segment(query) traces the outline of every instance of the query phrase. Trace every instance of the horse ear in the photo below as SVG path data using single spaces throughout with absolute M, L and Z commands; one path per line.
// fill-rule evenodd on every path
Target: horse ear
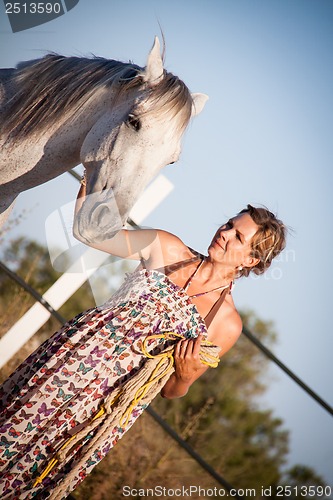
M 144 80 L 152 86 L 157 85 L 163 77 L 164 71 L 162 58 L 160 52 L 160 43 L 158 38 L 156 35 L 153 46 L 149 54 L 145 70 Z
M 202 111 L 204 107 L 206 102 L 209 98 L 206 94 L 200 93 L 192 93 L 191 95 L 193 100 L 192 107 L 192 111 L 191 116 L 193 117 L 197 115 Z

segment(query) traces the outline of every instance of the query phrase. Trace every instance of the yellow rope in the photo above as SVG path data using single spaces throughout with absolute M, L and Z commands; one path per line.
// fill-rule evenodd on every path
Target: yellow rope
M 75 438 L 76 434 L 74 434 L 74 435 L 67 439 L 65 442 L 59 449 L 56 453 L 54 457 L 50 460 L 47 466 L 41 474 L 36 479 L 33 485 L 34 489 L 38 484 L 42 483 L 43 479 L 47 476 L 59 461 L 59 457 L 58 456 L 59 452 L 67 447 L 70 443 Z M 93 421 L 101 417 L 102 417 L 105 412 L 105 410 L 104 405 L 101 405 L 101 407 L 97 414 L 90 420 Z
M 126 427 L 131 416 L 133 410 L 145 396 L 151 386 L 167 375 L 172 370 L 174 363 L 173 349 L 168 350 L 155 355 L 150 354 L 146 345 L 148 341 L 161 339 L 168 340 L 172 340 L 176 338 L 185 339 L 182 335 L 172 332 L 166 332 L 162 334 L 148 336 L 143 340 L 142 347 L 142 352 L 145 357 L 153 359 L 160 358 L 160 360 L 150 375 L 149 378 L 145 384 L 137 390 L 131 403 L 120 419 L 120 425 Z M 75 437 L 77 435 L 75 434 L 67 439 L 50 461 L 45 469 L 35 481 L 33 485 L 34 488 L 43 481 L 59 461 L 59 452 L 68 446 Z M 208 360 L 200 359 L 201 363 L 214 368 L 218 366 L 219 358 L 205 352 L 205 356 Z M 91 420 L 91 422 L 104 416 L 106 409 L 103 403 L 99 410 Z M 162 373 L 158 373 L 166 358 L 169 360 L 168 364 Z M 213 345 L 212 343 L 206 340 L 202 340 L 201 345 L 208 346 Z M 112 406 L 122 393 L 119 393 L 111 402 L 110 406 Z

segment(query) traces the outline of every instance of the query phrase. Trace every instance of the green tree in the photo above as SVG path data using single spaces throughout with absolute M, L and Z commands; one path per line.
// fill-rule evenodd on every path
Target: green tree
M 301 498 L 306 500 L 310 500 L 314 498 L 327 498 L 325 494 L 325 483 L 322 477 L 321 477 L 311 468 L 304 465 L 295 465 L 286 471 L 281 484 L 286 486 L 291 493 L 289 497 L 292 500 Z
M 21 237 L 11 242 L 7 247 L 3 249 L 1 259 L 13 271 L 37 291 L 41 295 L 62 275 L 52 267 L 47 249 L 36 242 Z M 35 303 L 35 299 L 4 272 L 0 271 L 0 318 L 0 336 L 4 335 L 31 306 Z M 47 322 L 6 365 L 0 372 L 0 381 L 5 379 L 31 352 L 61 326 L 59 321 L 51 316 Z M 72 318 L 81 311 L 94 305 L 94 301 L 89 284 L 85 283 L 58 312 L 66 320 Z

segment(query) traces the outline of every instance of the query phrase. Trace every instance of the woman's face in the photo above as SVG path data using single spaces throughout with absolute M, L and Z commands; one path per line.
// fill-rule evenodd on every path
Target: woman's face
M 240 266 L 245 267 L 250 267 L 256 264 L 259 261 L 250 256 L 252 239 L 259 228 L 248 213 L 243 213 L 232 218 L 227 223 L 220 227 L 214 236 L 208 250 L 209 255 L 213 260 L 235 268 Z

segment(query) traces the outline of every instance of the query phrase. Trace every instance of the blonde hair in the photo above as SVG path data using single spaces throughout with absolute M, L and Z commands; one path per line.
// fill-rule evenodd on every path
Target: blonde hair
M 252 239 L 251 246 L 251 257 L 258 259 L 260 260 L 255 266 L 241 269 L 240 276 L 248 276 L 251 271 L 258 275 L 264 273 L 270 266 L 274 258 L 285 248 L 286 242 L 286 237 L 287 229 L 283 222 L 276 217 L 271 211 L 264 207 L 254 207 L 248 203 L 247 207 L 238 214 L 248 213 L 254 222 L 258 225 L 258 229 Z

